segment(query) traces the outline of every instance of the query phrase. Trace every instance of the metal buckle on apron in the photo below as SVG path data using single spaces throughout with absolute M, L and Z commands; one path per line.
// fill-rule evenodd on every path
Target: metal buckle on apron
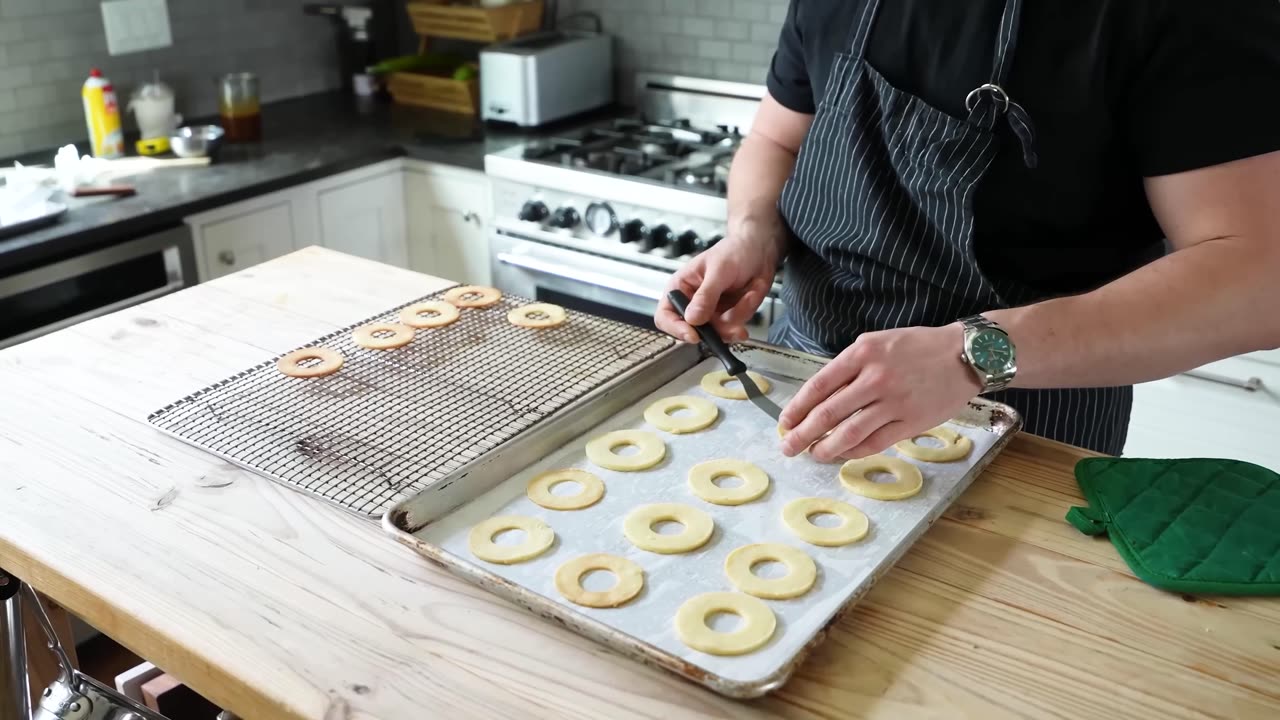
M 993 83 L 986 83 L 973 90 L 966 96 L 965 107 L 972 114 L 984 97 L 991 97 L 996 104 L 997 112 L 995 117 L 1006 116 L 1012 130 L 1019 139 L 1022 147 L 1025 165 L 1032 170 L 1038 166 L 1038 155 L 1035 150 L 1035 130 L 1028 112 L 1020 105 L 1012 100 L 1003 88 Z
M 1000 112 L 1002 114 L 1008 111 L 1011 103 L 1011 101 L 1005 90 L 998 85 L 990 83 L 986 83 L 973 90 L 966 96 L 965 105 L 967 111 L 972 112 L 980 100 L 983 93 L 990 93 L 997 101 L 1003 103 Z

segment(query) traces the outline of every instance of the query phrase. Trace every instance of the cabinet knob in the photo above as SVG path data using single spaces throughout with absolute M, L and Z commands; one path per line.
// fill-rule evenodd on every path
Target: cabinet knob
M 480 219 L 478 214 L 474 212 L 469 211 L 463 214 L 463 218 L 464 222 L 469 223 L 473 223 L 479 226 L 480 224 Z
M 230 250 L 224 250 L 218 254 L 217 258 L 220 263 L 227 266 L 233 266 L 236 262 L 236 258 L 234 252 Z

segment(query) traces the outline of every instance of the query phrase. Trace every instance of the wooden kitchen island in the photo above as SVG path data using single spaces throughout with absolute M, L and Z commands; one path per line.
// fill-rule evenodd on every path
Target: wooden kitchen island
M 267 481 L 159 433 L 144 422 L 149 413 L 177 398 L 366 316 L 444 287 L 442 280 L 314 248 L 0 353 L 0 565 L 245 720 L 492 718 L 875 717 L 1280 718 L 1280 600 L 1192 598 L 1159 592 L 1135 580 L 1107 540 L 1083 537 L 1062 519 L 1081 499 L 1071 471 L 1082 451 L 1023 436 L 1012 445 L 813 654 L 783 691 L 760 701 L 736 702 L 625 659 L 432 568 L 373 523 Z

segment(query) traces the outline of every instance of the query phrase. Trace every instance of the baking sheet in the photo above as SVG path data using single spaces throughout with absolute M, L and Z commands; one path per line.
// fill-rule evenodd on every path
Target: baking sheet
M 925 474 L 925 486 L 915 498 L 890 502 L 863 498 L 845 490 L 838 480 L 839 465 L 822 465 L 806 456 L 787 459 L 779 453 L 775 422 L 748 402 L 722 399 L 705 393 L 698 385 L 703 375 L 722 366 L 709 358 L 580 438 L 414 533 L 421 540 L 440 547 L 460 563 L 477 565 L 571 610 L 645 642 L 727 680 L 746 685 L 766 682 L 780 673 L 851 597 L 860 593 L 896 558 L 900 543 L 935 519 L 967 486 L 966 474 L 1001 437 L 996 431 L 953 424 L 952 428 L 971 439 L 976 446 L 967 461 L 948 464 L 917 463 Z M 707 591 L 735 590 L 722 571 L 726 555 L 738 546 L 773 541 L 802 549 L 819 564 L 819 579 L 813 591 L 794 600 L 766 601 L 778 617 L 778 628 L 770 642 L 758 652 L 738 657 L 718 657 L 691 650 L 679 640 L 671 624 L 677 608 L 688 598 Z M 553 574 L 563 562 L 596 551 L 629 558 L 645 568 L 645 590 L 627 605 L 612 609 L 589 609 L 569 603 L 554 589 Z M 658 502 L 681 502 L 709 513 L 715 520 L 716 532 L 704 548 L 682 555 L 660 555 L 636 549 L 622 534 L 622 519 L 636 506 Z M 551 550 L 534 560 L 510 566 L 483 563 L 472 556 L 466 543 L 470 527 L 490 516 L 509 514 L 540 517 L 554 529 L 558 538 Z M 864 541 L 840 548 L 820 548 L 797 539 L 780 521 L 781 508 L 792 499 L 811 496 L 833 497 L 857 506 L 870 517 L 871 531 Z M 762 499 L 736 507 L 715 506 L 696 497 L 687 489 L 687 469 L 702 461 L 725 457 L 745 460 L 763 468 L 771 478 L 771 489 Z M 594 436 L 624 428 L 644 429 L 662 436 L 667 445 L 667 457 L 657 468 L 637 473 L 613 472 L 590 464 L 585 457 L 584 444 Z M 572 467 L 587 470 L 603 479 L 607 491 L 602 501 L 585 510 L 562 512 L 543 509 L 526 498 L 525 487 L 531 477 L 547 470 Z M 704 397 L 719 406 L 720 418 L 710 429 L 687 435 L 672 435 L 647 426 L 641 414 L 652 400 L 683 394 Z M 772 380 L 771 398 L 783 405 L 797 392 L 801 383 Z

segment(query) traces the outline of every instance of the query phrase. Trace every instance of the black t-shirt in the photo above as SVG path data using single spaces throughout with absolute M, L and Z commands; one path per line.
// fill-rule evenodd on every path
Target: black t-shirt
M 1025 168 L 1017 140 L 1002 122 L 1000 151 L 974 198 L 977 257 L 987 276 L 1030 286 L 1047 296 L 1092 289 L 1162 254 L 1164 237 L 1144 196 L 1142 177 L 1170 174 L 1280 150 L 1280 2 L 1269 0 L 1026 0 L 1006 91 L 1031 114 L 1037 133 L 1038 169 Z M 891 83 L 952 115 L 965 118 L 964 101 L 968 92 L 991 79 L 997 31 L 1006 0 L 882 0 L 867 52 L 867 60 Z M 792 0 L 768 79 L 769 92 L 785 107 L 811 115 L 823 95 L 836 53 L 850 52 L 854 25 L 868 0 Z

